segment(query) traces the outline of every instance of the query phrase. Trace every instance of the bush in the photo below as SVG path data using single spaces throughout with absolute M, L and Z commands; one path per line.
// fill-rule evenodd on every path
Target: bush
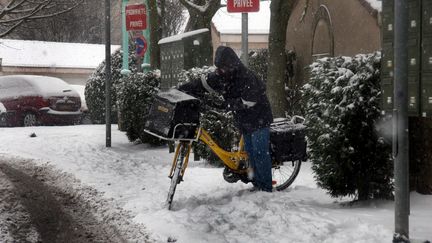
M 288 102 L 287 113 L 289 115 L 299 115 L 304 114 L 301 104 L 301 94 L 300 90 L 302 85 L 294 82 L 294 62 L 296 58 L 295 52 L 289 50 L 286 51 L 287 59 L 284 84 L 285 86 L 286 98 Z M 269 54 L 267 49 L 261 49 L 259 50 L 251 51 L 249 55 L 249 69 L 255 72 L 255 74 L 265 82 L 267 82 L 267 70 L 268 66 Z
M 356 196 L 360 201 L 372 198 L 388 198 L 392 196 L 392 174 L 391 147 L 376 133 L 375 124 L 380 116 L 379 96 L 381 92 L 379 75 L 380 63 L 380 53 L 364 55 L 358 55 L 353 58 L 346 57 L 326 58 L 320 59 L 311 65 L 311 78 L 308 84 L 303 86 L 304 97 L 303 101 L 306 109 L 306 124 L 310 150 L 309 154 L 312 162 L 312 167 L 319 186 L 327 190 L 334 197 L 352 195 Z
M 234 125 L 232 113 L 227 111 L 214 108 L 208 104 L 220 104 L 223 100 L 222 96 L 214 94 L 209 94 L 207 92 L 201 100 L 201 109 L 200 124 L 212 137 L 219 146 L 225 150 L 230 151 L 235 147 L 238 142 L 239 134 Z M 210 164 L 217 166 L 222 166 L 223 164 L 221 160 L 212 152 L 208 146 L 202 143 L 195 143 L 193 148 L 196 155 L 205 159 Z M 212 71 L 214 71 L 214 67 L 205 67 L 201 68 L 194 68 L 183 72 L 179 80 L 181 84 L 192 80 L 199 79 L 202 74 L 207 74 Z
M 92 122 L 98 124 L 105 124 L 105 82 L 106 78 L 105 73 L 105 61 L 103 61 L 96 69 L 87 81 L 85 89 L 85 97 Z M 118 84 L 120 83 L 123 76 L 120 72 L 122 68 L 122 51 L 117 49 L 111 56 L 111 102 L 112 108 L 111 119 L 112 123 L 117 123 L 117 108 L 116 104 L 117 100 L 116 92 Z M 129 61 L 129 67 L 132 72 L 136 72 L 137 68 L 137 59 L 135 58 L 135 54 L 133 54 L 134 49 L 130 48 Z
M 122 130 L 126 131 L 126 134 L 129 140 L 133 142 L 138 139 L 142 142 L 157 145 L 163 144 L 164 142 L 151 135 L 144 132 L 145 117 L 148 113 L 153 100 L 153 96 L 157 93 L 160 82 L 160 71 L 152 71 L 144 74 L 135 72 L 128 76 L 123 78 L 117 85 L 117 102 L 119 111 L 119 116 L 122 126 Z

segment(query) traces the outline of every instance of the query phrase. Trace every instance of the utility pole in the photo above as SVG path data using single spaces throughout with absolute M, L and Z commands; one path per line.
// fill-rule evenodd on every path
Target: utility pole
M 243 2 L 232 0 L 227 0 L 227 11 L 230 13 L 242 13 L 242 22 L 241 26 L 242 30 L 242 53 L 241 60 L 243 64 L 247 67 L 248 67 L 248 51 L 248 12 L 258 12 L 259 10 L 260 0 L 256 0 L 242 1 Z
M 395 230 L 393 239 L 393 243 L 409 243 L 409 237 L 409 169 L 408 118 L 408 48 L 409 7 L 408 1 L 404 0 L 395 0 L 395 11 L 394 15 L 395 23 L 394 51 L 395 57 L 394 76 L 394 99 L 393 122 L 393 145 L 394 167 L 395 191 Z
M 105 0 L 105 43 L 106 41 L 105 50 L 105 74 L 106 78 L 105 85 L 105 101 L 106 105 L 105 110 L 106 136 L 106 147 L 111 147 L 111 42 L 110 27 L 111 15 L 110 2 L 109 0 Z

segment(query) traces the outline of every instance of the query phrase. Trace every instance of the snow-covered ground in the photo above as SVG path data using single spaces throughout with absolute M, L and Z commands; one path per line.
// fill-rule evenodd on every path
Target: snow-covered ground
M 54 127 L 0 128 L 0 156 L 13 158 L 17 156 L 33 159 L 36 164 L 49 164 L 76 177 L 86 186 L 90 186 L 103 193 L 108 198 L 113 198 L 116 204 L 131 212 L 136 223 L 142 223 L 157 242 L 166 242 L 170 239 L 179 242 L 301 242 L 309 243 L 320 242 L 334 243 L 359 242 L 371 243 L 391 242 L 394 228 L 394 210 L 392 201 L 375 201 L 349 206 L 350 198 L 338 199 L 331 198 L 321 189 L 316 186 L 309 163 L 304 163 L 297 179 L 292 187 L 284 191 L 272 193 L 258 192 L 249 192 L 250 185 L 226 183 L 222 177 L 222 169 L 209 167 L 203 162 L 192 161 L 189 165 L 184 180 L 178 187 L 174 198 L 173 211 L 168 211 L 164 205 L 170 181 L 167 176 L 173 154 L 169 154 L 166 147 L 152 147 L 130 143 L 123 133 L 112 127 L 112 148 L 105 148 L 105 125 L 81 125 L 80 126 Z M 432 196 L 411 193 L 410 234 L 412 238 L 432 240 L 432 227 L 430 222 L 432 218 Z M 28 136 L 34 132 L 38 137 Z

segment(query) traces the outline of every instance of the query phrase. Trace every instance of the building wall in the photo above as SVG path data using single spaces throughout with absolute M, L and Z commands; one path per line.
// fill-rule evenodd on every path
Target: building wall
M 217 48 L 220 45 L 232 47 L 239 56 L 241 53 L 241 49 L 242 43 L 241 38 L 241 34 L 224 34 L 217 31 L 213 24 L 211 31 L 212 38 L 212 42 L 214 49 L 214 54 Z M 248 34 L 248 50 L 264 49 L 268 49 L 268 34 Z
M 311 64 L 314 58 L 318 58 L 324 56 L 352 56 L 361 53 L 370 53 L 381 49 L 381 34 L 378 14 L 376 10 L 372 9 L 364 0 L 316 0 L 312 1 L 302 0 L 298 0 L 290 17 L 287 30 L 287 41 L 286 48 L 296 52 L 297 58 L 295 70 L 297 74 L 295 78 L 297 82 L 304 82 L 307 78 L 307 72 L 306 68 Z M 307 9 L 304 7 L 308 3 Z
M 94 69 L 85 69 L 63 68 L 45 68 L 17 67 L 13 67 L 3 66 L 0 70 L 0 76 L 9 75 L 18 75 L 16 74 L 25 75 L 36 75 L 57 77 L 62 79 L 69 84 L 80 85 L 85 85 L 89 77 L 93 73 Z

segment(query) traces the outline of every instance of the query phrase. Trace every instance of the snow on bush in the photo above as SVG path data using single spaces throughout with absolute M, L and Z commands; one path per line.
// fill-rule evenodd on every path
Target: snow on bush
M 99 65 L 87 81 L 85 89 L 85 98 L 89 111 L 90 117 L 93 123 L 100 124 L 105 123 L 105 83 L 106 79 L 105 72 L 105 61 Z M 120 72 L 122 69 L 122 50 L 118 50 L 111 55 L 111 92 L 112 115 L 111 119 L 113 123 L 117 123 L 117 104 L 116 106 L 117 98 L 116 93 L 117 87 L 123 76 Z M 137 60 L 134 53 L 134 48 L 130 48 L 129 57 L 129 68 L 134 74 L 137 70 Z
M 125 131 L 129 141 L 136 141 L 138 138 L 142 142 L 156 145 L 164 143 L 155 137 L 144 132 L 145 118 L 149 111 L 153 100 L 153 96 L 160 90 L 158 89 L 160 82 L 160 70 L 144 73 L 136 72 L 124 78 L 117 85 L 116 92 L 119 115 L 119 125 L 122 125 L 121 130 Z
M 285 86 L 286 97 L 288 102 L 287 113 L 289 115 L 298 115 L 303 114 L 302 108 L 300 104 L 301 97 L 301 93 L 300 91 L 301 85 L 295 82 L 294 75 L 294 64 L 296 57 L 295 52 L 291 50 L 286 51 L 287 58 L 285 74 L 284 82 Z M 267 72 L 269 57 L 268 49 L 260 49 L 249 52 L 249 69 L 253 71 L 256 75 L 266 83 L 267 81 Z
M 209 132 L 212 137 L 220 147 L 230 152 L 236 145 L 239 138 L 239 134 L 237 130 L 234 126 L 234 122 L 232 112 L 230 112 L 213 107 L 223 103 L 223 99 L 221 95 L 205 93 L 203 97 L 200 97 L 201 101 L 201 110 L 200 123 L 203 128 Z M 208 146 L 202 143 L 194 144 L 194 153 L 203 158 L 210 164 L 218 166 L 222 166 L 222 161 L 212 152 Z M 207 67 L 205 66 L 201 68 L 194 68 L 187 71 L 183 71 L 179 80 L 180 84 L 195 80 L 200 78 L 202 74 L 207 74 L 215 70 L 215 67 Z
M 390 153 L 391 149 L 378 134 L 375 128 L 375 124 L 380 118 L 379 96 L 381 92 L 379 74 L 381 53 L 374 53 L 366 55 L 359 55 L 352 57 L 321 58 L 311 65 L 311 77 L 309 82 L 302 87 L 304 105 L 306 112 L 305 117 L 310 150 L 309 152 L 318 185 L 327 190 L 334 197 L 350 195 L 355 195 L 360 201 L 372 198 L 389 198 L 392 194 L 392 163 Z

